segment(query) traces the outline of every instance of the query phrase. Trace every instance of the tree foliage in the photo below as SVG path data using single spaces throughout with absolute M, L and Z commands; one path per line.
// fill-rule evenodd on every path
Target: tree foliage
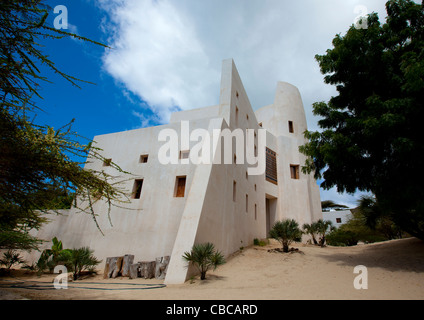
M 102 171 L 84 170 L 83 166 L 87 161 L 104 160 L 100 150 L 88 139 L 85 144 L 80 142 L 83 138 L 74 133 L 71 127 L 73 120 L 67 125 L 56 130 L 50 126 L 37 124 L 32 120 L 42 106 L 36 104 L 33 97 L 41 97 L 39 91 L 42 83 L 49 80 L 40 72 L 42 65 L 69 81 L 71 85 L 77 86 L 81 80 L 61 72 L 43 52 L 40 43 L 44 38 L 59 40 L 66 37 L 73 37 L 99 45 L 103 45 L 94 41 L 48 26 L 46 20 L 52 10 L 45 5 L 43 0 L 5 0 L 0 2 L 0 162 L 0 248 L 36 249 L 40 241 L 29 235 L 28 230 L 37 229 L 47 220 L 42 216 L 48 209 L 62 207 L 58 202 L 68 198 L 71 193 L 74 197 L 74 206 L 91 215 L 97 224 L 92 204 L 99 199 L 105 199 L 111 208 L 112 203 L 126 200 L 126 192 L 120 189 L 108 174 Z M 117 164 L 110 163 L 117 171 L 124 172 Z
M 327 102 L 318 102 L 313 105 L 313 113 L 321 118 L 318 123 L 322 130 L 318 132 L 305 132 L 305 137 L 310 141 L 299 149 L 309 157 L 302 170 L 309 173 L 314 171 L 316 179 L 323 179 L 321 186 L 327 189 L 336 186 L 339 192 L 371 191 L 378 200 L 379 206 L 389 214 L 394 222 L 412 235 L 424 239 L 424 174 L 421 156 L 424 152 L 424 144 L 422 138 L 422 121 L 424 117 L 424 15 L 423 4 L 417 4 L 410 0 L 391 0 L 386 3 L 387 17 L 386 23 L 381 24 L 376 13 L 369 14 L 367 28 L 358 30 L 352 25 L 345 35 L 337 35 L 333 40 L 333 48 L 327 50 L 325 55 L 316 55 L 325 83 L 336 86 L 338 93 Z

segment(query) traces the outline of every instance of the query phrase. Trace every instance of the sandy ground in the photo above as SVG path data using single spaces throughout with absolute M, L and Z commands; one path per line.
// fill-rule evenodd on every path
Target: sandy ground
M 269 249 L 279 247 L 278 243 L 272 241 L 265 247 L 253 246 L 247 248 L 228 259 L 226 264 L 208 273 L 207 280 L 192 279 L 181 285 L 170 285 L 160 288 L 140 290 L 142 284 L 153 284 L 164 283 L 155 279 L 148 280 L 140 279 L 131 280 L 127 278 L 105 279 L 100 275 L 79 281 L 68 283 L 68 289 L 56 290 L 51 285 L 55 275 L 45 275 L 38 277 L 21 273 L 15 273 L 16 277 L 0 278 L 0 299 L 90 299 L 162 299 L 177 300 L 182 299 L 219 300 L 250 299 L 254 300 L 295 299 L 415 299 L 424 300 L 424 242 L 414 238 L 410 238 L 352 247 L 319 247 L 297 243 L 293 245 L 299 252 L 288 253 L 268 252 Z M 364 275 L 353 273 L 356 265 L 366 266 L 368 275 L 368 289 L 356 290 L 353 285 L 355 277 Z M 26 285 L 48 286 L 29 289 L 5 287 L 17 282 L 24 279 Z M 96 289 L 74 288 L 77 286 Z

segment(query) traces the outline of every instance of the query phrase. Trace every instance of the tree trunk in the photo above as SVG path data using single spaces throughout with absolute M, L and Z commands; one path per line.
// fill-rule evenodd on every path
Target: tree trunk
M 141 277 L 145 278 L 146 279 L 150 279 L 155 277 L 155 268 L 156 262 L 154 261 L 141 261 L 143 262 L 139 262 L 140 266 L 140 271 Z
M 289 252 L 289 247 L 288 243 L 284 242 L 283 245 L 283 252 L 287 252 L 285 253 Z
M 204 280 L 206 279 L 206 271 L 201 271 L 201 278 L 199 279 Z
M 125 257 L 108 257 L 106 260 L 105 268 L 104 273 L 104 278 L 116 278 L 121 271 L 123 259 Z
M 130 275 L 130 267 L 133 263 L 134 259 L 134 255 L 130 255 L 128 254 L 123 257 L 122 269 L 121 270 L 122 276 L 124 276 L 126 277 Z
M 157 279 L 164 279 L 166 275 L 167 268 L 170 260 L 170 256 L 164 256 L 162 257 L 156 258 L 155 277 Z
M 134 264 L 131 264 L 129 268 L 129 277 L 130 279 L 134 279 L 138 277 L 140 277 L 140 264 L 138 263 Z

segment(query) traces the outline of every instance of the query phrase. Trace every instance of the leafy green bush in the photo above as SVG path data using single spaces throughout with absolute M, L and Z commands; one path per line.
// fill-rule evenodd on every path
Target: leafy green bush
M 333 246 L 352 246 L 357 244 L 359 240 L 359 234 L 355 232 L 348 230 L 336 229 L 329 233 L 326 238 L 327 244 Z

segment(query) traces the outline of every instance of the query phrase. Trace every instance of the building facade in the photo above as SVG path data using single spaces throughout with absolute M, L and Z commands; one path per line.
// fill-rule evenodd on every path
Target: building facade
M 97 257 L 105 261 L 107 257 L 133 254 L 138 261 L 152 260 L 161 256 L 171 256 L 165 280 L 169 284 L 183 283 L 192 272 L 182 258 L 183 253 L 190 250 L 194 243 L 212 242 L 226 257 L 242 247 L 252 244 L 254 239 L 267 237 L 269 230 L 276 221 L 285 218 L 293 218 L 301 224 L 314 222 L 322 217 L 319 189 L 313 176 L 303 174 L 300 169 L 306 159 L 297 148 L 306 142 L 302 134 L 307 128 L 306 119 L 300 94 L 296 87 L 284 82 L 278 82 L 274 103 L 253 111 L 239 75 L 232 59 L 223 60 L 219 104 L 214 106 L 173 113 L 169 124 L 97 136 L 94 139 L 106 158 L 110 159 L 132 175 L 122 175 L 101 161 L 86 164 L 86 169 L 102 170 L 123 181 L 122 185 L 131 195 L 131 202 L 123 207 L 112 207 L 109 222 L 107 202 L 97 201 L 94 205 L 99 225 L 105 235 L 100 233 L 90 216 L 80 213 L 74 208 L 56 217 L 37 233 L 40 239 L 50 240 L 56 236 L 66 248 L 89 246 Z M 253 156 L 264 155 L 264 170 L 256 170 L 245 158 L 246 154 L 236 152 L 240 142 L 236 137 L 230 139 L 231 153 L 229 157 L 222 143 L 214 143 L 214 133 L 224 131 L 232 133 L 243 132 L 245 146 L 253 146 Z M 191 162 L 193 154 L 200 155 L 209 150 L 213 161 Z M 163 159 L 172 153 L 177 154 L 178 161 L 164 164 Z M 173 150 L 171 144 L 172 132 L 178 133 L 177 151 Z M 221 161 L 226 156 L 233 161 Z

